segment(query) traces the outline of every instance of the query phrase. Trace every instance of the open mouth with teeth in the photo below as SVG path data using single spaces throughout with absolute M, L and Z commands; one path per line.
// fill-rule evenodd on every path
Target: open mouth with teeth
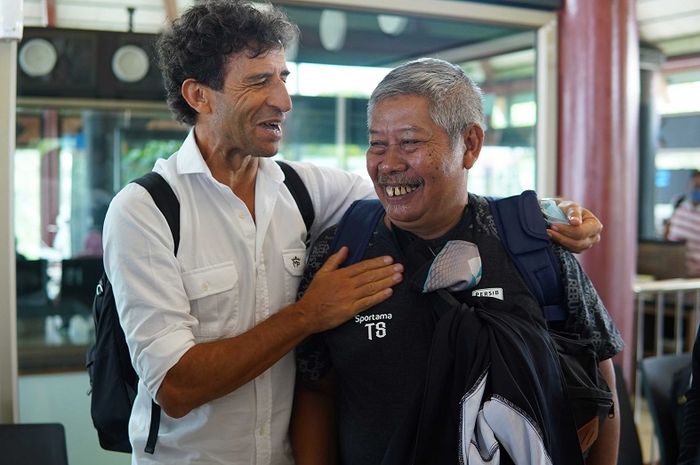
M 417 190 L 420 186 L 420 184 L 416 185 L 412 185 L 390 186 L 384 186 L 384 191 L 388 197 L 398 197 L 406 195 Z
M 259 123 L 258 128 L 262 131 L 261 135 L 265 138 L 277 142 L 281 140 L 282 134 L 282 123 L 279 121 L 268 121 Z

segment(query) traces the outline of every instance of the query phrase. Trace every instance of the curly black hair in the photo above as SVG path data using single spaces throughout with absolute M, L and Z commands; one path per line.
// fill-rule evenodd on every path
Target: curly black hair
M 254 57 L 274 49 L 287 46 L 299 33 L 298 27 L 290 21 L 282 11 L 272 5 L 254 6 L 248 1 L 234 0 L 208 0 L 195 4 L 172 23 L 169 29 L 160 34 L 156 44 L 159 66 L 162 72 L 168 105 L 178 120 L 192 126 L 196 123 L 197 114 L 188 104 L 181 95 L 181 85 L 187 79 L 193 79 L 215 90 L 220 90 L 224 84 L 226 59 L 229 55 L 246 50 Z

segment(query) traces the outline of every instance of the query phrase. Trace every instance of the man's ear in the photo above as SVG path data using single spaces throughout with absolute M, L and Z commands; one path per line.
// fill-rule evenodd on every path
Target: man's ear
M 190 78 L 185 80 L 182 84 L 181 89 L 181 93 L 185 101 L 199 114 L 208 113 L 211 111 L 209 97 L 210 89 L 206 86 L 195 80 Z
M 484 136 L 484 132 L 480 125 L 475 123 L 466 128 L 462 132 L 462 136 L 464 143 L 464 157 L 463 155 L 465 169 L 471 169 L 478 158 L 483 144 Z

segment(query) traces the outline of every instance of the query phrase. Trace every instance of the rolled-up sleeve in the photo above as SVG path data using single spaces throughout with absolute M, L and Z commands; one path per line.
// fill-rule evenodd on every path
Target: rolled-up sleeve
M 572 254 L 556 244 L 553 248 L 561 264 L 563 286 L 565 290 L 569 318 L 566 323 L 566 331 L 576 334 L 592 341 L 599 360 L 605 360 L 612 357 L 623 350 L 624 344 L 621 334 L 612 319 L 589 278 L 584 271 L 580 264 Z
M 130 184 L 113 199 L 106 217 L 103 234 L 105 270 L 112 285 L 120 321 L 125 333 L 133 366 L 150 395 L 154 398 L 167 372 L 195 343 L 192 328 L 197 322 L 190 312 L 189 301 L 183 285 L 179 264 L 174 254 L 174 242 L 166 220 L 144 188 L 135 184 Z

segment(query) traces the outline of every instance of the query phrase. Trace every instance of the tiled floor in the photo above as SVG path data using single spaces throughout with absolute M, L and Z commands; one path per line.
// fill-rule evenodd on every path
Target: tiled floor
M 649 411 L 643 397 L 639 414 L 636 424 L 641 446 L 644 464 L 651 465 L 658 463 L 659 454 L 653 429 L 653 426 Z
M 645 464 L 655 463 L 658 459 L 658 449 L 655 442 L 655 438 L 652 424 L 648 409 L 645 406 L 639 416 L 640 417 L 637 423 L 637 428 L 640 439 L 640 443 L 642 447 L 642 455 Z

